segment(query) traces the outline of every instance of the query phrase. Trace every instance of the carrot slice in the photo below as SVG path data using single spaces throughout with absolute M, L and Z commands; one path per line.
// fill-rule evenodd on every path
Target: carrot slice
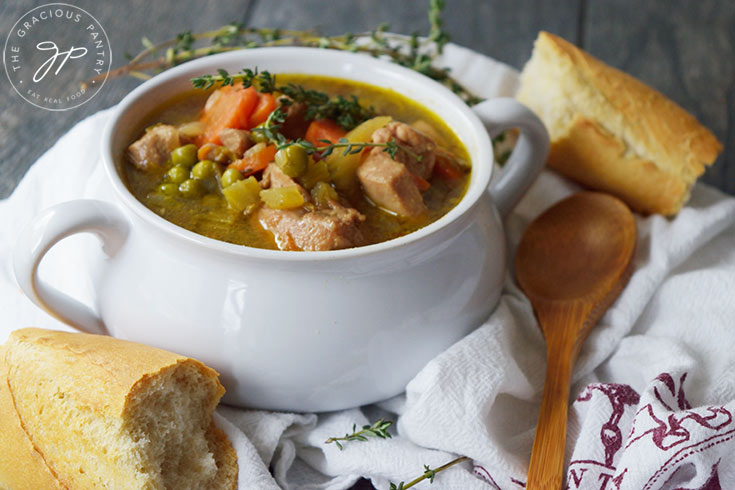
M 340 125 L 329 119 L 313 120 L 307 129 L 305 136 L 305 139 L 316 146 L 324 146 L 324 142 L 320 140 L 327 140 L 334 144 L 338 142 L 339 139 L 344 137 L 347 133 Z
M 259 95 L 258 103 L 254 110 L 250 116 L 248 124 L 248 128 L 252 128 L 266 121 L 268 117 L 277 107 L 276 99 L 272 94 L 264 93 Z
M 258 95 L 253 87 L 243 88 L 241 84 L 234 86 L 226 86 L 219 89 L 220 95 L 204 112 L 200 118 L 206 129 L 196 142 L 198 146 L 205 143 L 223 144 L 218 136 L 220 131 L 227 128 L 242 129 L 247 127 L 250 116 L 258 102 Z
M 236 160 L 230 164 L 228 168 L 234 168 L 238 170 L 246 177 L 254 173 L 266 168 L 269 163 L 273 162 L 277 151 L 275 145 L 268 145 L 254 151 L 249 151 L 244 155 L 242 159 Z
M 465 171 L 450 159 L 438 154 L 435 163 L 432 174 L 446 180 L 454 180 L 463 176 Z
M 411 176 L 419 191 L 423 192 L 429 189 L 431 185 L 431 183 L 418 175 L 411 173 Z

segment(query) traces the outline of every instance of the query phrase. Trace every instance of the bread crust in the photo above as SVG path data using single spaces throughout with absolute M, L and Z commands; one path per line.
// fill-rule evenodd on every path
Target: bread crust
M 129 400 L 147 379 L 172 366 L 182 363 L 192 364 L 207 377 L 216 380 L 221 398 L 225 390 L 219 382 L 217 372 L 198 361 L 160 349 L 107 336 L 46 330 L 37 328 L 26 328 L 12 332 L 6 344 L 10 347 L 30 343 L 43 347 L 53 356 L 54 352 L 74 354 L 57 356 L 63 365 L 63 376 L 59 376 L 56 381 L 66 383 L 64 388 L 72 392 L 88 405 L 101 413 L 114 417 L 122 417 Z M 11 366 L 9 372 L 10 385 L 24 382 L 23 373 Z
M 578 115 L 572 123 L 565 135 L 557 139 L 551 147 L 547 162 L 549 166 L 564 175 L 588 187 L 610 193 L 625 201 L 633 209 L 644 214 L 660 213 L 666 215 L 676 214 L 681 206 L 683 200 L 688 194 L 688 189 L 683 181 L 662 170 L 649 160 L 637 157 L 621 157 L 625 150 L 620 140 L 612 136 L 596 122 Z
M 218 379 L 217 372 L 198 361 L 148 346 L 104 336 L 52 331 L 32 328 L 13 331 L 5 346 L 0 346 L 0 448 L 0 489 L 24 490 L 69 489 L 70 475 L 58 474 L 44 458 L 42 449 L 34 443 L 34 438 L 41 435 L 29 433 L 22 421 L 24 417 L 14 400 L 13 387 L 26 382 L 21 365 L 35 360 L 24 358 L 23 345 L 29 343 L 42 348 L 42 355 L 54 358 L 56 369 L 52 381 L 62 393 L 70 393 L 100 414 L 122 418 L 126 416 L 127 402 L 157 374 L 183 364 L 188 364 L 216 383 L 216 395 L 211 402 L 211 412 L 225 391 Z M 224 488 L 233 489 L 237 487 L 237 456 L 228 439 L 212 422 L 206 436 L 218 469 L 216 481 Z M 57 434 L 51 437 L 64 438 L 64 434 Z
M 587 186 L 612 193 L 622 198 L 635 210 L 644 213 L 676 214 L 687 198 L 692 185 L 722 150 L 722 146 L 712 133 L 677 104 L 633 77 L 607 65 L 563 39 L 547 32 L 541 32 L 535 44 L 534 53 L 523 71 L 518 99 L 540 115 L 551 133 L 550 167 Z M 550 98 L 555 99 L 551 108 L 547 103 Z
M 5 362 L 5 347 L 0 345 L 0 445 L 3 449 L 0 453 L 0 490 L 69 490 L 57 478 L 25 431 L 18 416 L 7 381 L 8 366 Z

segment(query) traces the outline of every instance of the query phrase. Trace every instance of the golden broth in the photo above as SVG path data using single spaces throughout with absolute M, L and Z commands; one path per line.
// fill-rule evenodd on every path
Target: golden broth
M 278 249 L 272 234 L 262 228 L 257 219 L 257 213 L 245 216 L 232 212 L 217 188 L 210 189 L 210 193 L 199 199 L 166 196 L 153 192 L 162 179 L 166 169 L 149 170 L 145 172 L 126 162 L 123 166 L 126 184 L 135 197 L 150 209 L 167 220 L 191 231 L 226 242 L 267 249 Z M 278 74 L 277 79 L 280 84 L 292 83 L 328 93 L 331 97 L 356 95 L 363 106 L 373 106 L 377 115 L 388 115 L 399 121 L 411 124 L 420 120 L 427 121 L 435 133 L 437 145 L 452 153 L 458 161 L 470 162 L 468 153 L 453 131 L 434 114 L 413 101 L 393 91 L 358 82 L 320 76 L 292 74 Z M 402 218 L 375 206 L 365 197 L 353 200 L 349 203 L 367 217 L 360 227 L 367 244 L 378 243 L 402 236 L 425 226 L 443 216 L 460 201 L 466 190 L 471 176 L 468 172 L 461 181 L 450 184 L 441 179 L 433 179 L 431 187 L 422 194 L 429 212 L 415 219 Z M 143 133 L 145 127 L 158 123 L 177 125 L 196 120 L 210 92 L 194 90 L 173 98 L 151 112 L 142 124 L 137 136 Z

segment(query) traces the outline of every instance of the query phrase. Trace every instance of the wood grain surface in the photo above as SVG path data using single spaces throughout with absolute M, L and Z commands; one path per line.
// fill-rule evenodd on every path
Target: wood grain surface
M 735 195 L 735 13 L 735 3 L 731 0 L 555 0 L 447 0 L 444 23 L 455 41 L 520 69 L 531 53 L 532 43 L 541 28 L 574 42 L 606 62 L 642 79 L 676 101 L 714 131 L 726 149 L 702 180 Z M 235 21 L 252 26 L 292 28 L 317 28 L 328 34 L 370 30 L 382 22 L 389 22 L 393 32 L 409 33 L 427 30 L 426 7 L 429 1 L 365 0 L 116 0 L 67 0 L 94 15 L 107 32 L 113 52 L 113 66 L 124 64 L 123 52 L 135 53 L 141 49 L 140 40 L 144 35 L 155 42 L 167 39 L 184 30 L 204 30 Z M 112 106 L 140 82 L 130 78 L 110 80 L 95 98 L 78 108 L 62 112 L 49 112 L 32 106 L 18 96 L 4 75 L 0 75 L 0 198 L 8 197 L 32 163 L 77 122 L 101 109 Z M 46 1 L 6 0 L 0 3 L 0 39 L 3 43 L 11 27 L 22 14 Z M 371 488 L 364 481 L 356 488 Z

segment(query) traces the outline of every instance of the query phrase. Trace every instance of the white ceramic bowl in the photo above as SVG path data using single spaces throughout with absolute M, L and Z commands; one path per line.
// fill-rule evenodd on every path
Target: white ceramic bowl
M 20 237 L 15 255 L 16 278 L 28 296 L 51 314 L 80 329 L 146 343 L 200 359 L 221 373 L 228 403 L 247 407 L 299 411 L 335 410 L 378 401 L 398 394 L 425 363 L 475 328 L 490 314 L 499 296 L 507 261 L 501 215 L 513 207 L 540 170 L 548 150 L 548 137 L 540 120 L 513 99 L 491 99 L 470 110 L 460 99 L 438 83 L 402 67 L 358 54 L 303 48 L 266 48 L 232 52 L 193 61 L 162 73 L 138 87 L 121 102 L 104 133 L 101 152 L 116 204 L 86 200 L 67 202 L 44 211 Z M 358 248 L 325 252 L 283 252 L 244 247 L 207 238 L 174 225 L 149 210 L 130 193 L 120 177 L 123 153 L 144 117 L 164 100 L 191 87 L 190 78 L 224 68 L 234 73 L 246 66 L 278 73 L 307 73 L 352 79 L 392 89 L 415 100 L 440 116 L 457 134 L 470 152 L 473 167 L 469 189 L 461 202 L 444 217 L 422 229 L 398 239 Z M 38 279 L 37 267 L 46 252 L 60 239 L 80 231 L 100 235 L 107 258 L 102 273 L 94 277 L 97 296 L 94 308 L 82 305 Z M 492 148 L 488 134 L 510 127 L 521 127 L 521 136 L 513 154 L 488 192 L 493 164 Z

